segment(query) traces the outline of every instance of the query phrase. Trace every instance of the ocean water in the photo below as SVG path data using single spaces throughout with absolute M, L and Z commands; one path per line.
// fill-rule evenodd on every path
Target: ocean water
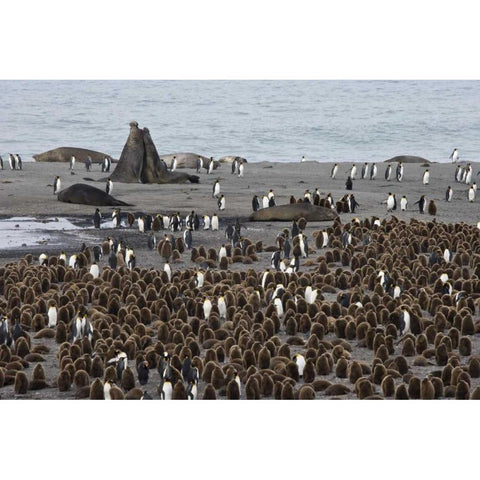
M 303 154 L 307 160 L 328 161 L 381 161 L 399 154 L 419 155 L 434 161 L 446 161 L 454 147 L 459 149 L 461 160 L 480 161 L 480 81 L 0 81 L 0 153 L 4 159 L 7 153 L 20 153 L 26 162 L 34 154 L 62 146 L 76 146 L 102 151 L 118 159 L 128 135 L 130 120 L 136 120 L 141 127 L 148 127 L 160 154 L 188 151 L 218 158 L 225 155 L 240 155 L 251 161 L 299 161 Z

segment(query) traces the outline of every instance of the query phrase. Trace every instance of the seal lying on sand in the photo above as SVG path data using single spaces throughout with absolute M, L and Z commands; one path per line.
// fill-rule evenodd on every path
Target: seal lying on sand
M 219 159 L 219 163 L 232 163 L 235 161 L 243 163 L 248 163 L 246 159 L 242 157 L 236 156 L 225 156 Z
M 396 162 L 409 163 L 431 163 L 430 161 L 421 157 L 415 156 L 402 155 L 400 156 L 396 156 L 387 160 L 384 161 L 384 163 Z
M 84 184 L 75 184 L 61 191 L 57 196 L 58 200 L 67 203 L 71 203 L 98 206 L 130 206 L 130 205 L 111 196 L 104 191 L 92 186 Z
M 168 170 L 167 165 L 159 156 L 148 129 L 138 129 L 138 122 L 130 122 L 130 133 L 118 163 L 114 171 L 110 177 L 114 182 L 129 183 L 184 183 L 188 181 L 195 183 L 199 183 L 199 177 L 195 175 L 191 175 L 175 171 L 171 172 Z
M 290 221 L 303 217 L 308 221 L 324 221 L 333 220 L 338 216 L 335 212 L 328 208 L 312 205 L 308 203 L 298 203 L 294 204 L 283 205 L 260 209 L 253 213 L 250 217 L 250 221 Z
M 117 162 L 110 155 L 95 151 L 82 148 L 70 147 L 60 147 L 40 154 L 33 155 L 33 158 L 38 162 L 70 162 L 72 155 L 75 156 L 76 162 L 85 162 L 89 155 L 93 163 L 100 163 L 104 161 L 105 157 L 109 159 L 113 162 Z

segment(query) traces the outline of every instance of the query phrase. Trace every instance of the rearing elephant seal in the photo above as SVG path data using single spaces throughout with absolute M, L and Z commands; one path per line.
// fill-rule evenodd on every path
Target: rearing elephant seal
M 71 203 L 98 206 L 131 206 L 128 204 L 115 198 L 104 191 L 92 186 L 84 184 L 75 184 L 61 191 L 57 196 L 58 200 L 67 203 Z
M 294 204 L 283 205 L 260 209 L 253 213 L 250 217 L 250 221 L 290 221 L 303 217 L 308 221 L 323 221 L 334 220 L 337 216 L 335 212 L 328 208 L 318 206 L 307 203 L 298 203 Z
M 170 172 L 166 164 L 159 156 L 148 129 L 140 129 L 137 122 L 131 122 L 129 135 L 116 168 L 110 177 L 114 182 L 129 183 L 184 183 L 188 181 L 195 183 L 199 182 L 198 176 L 180 172 Z

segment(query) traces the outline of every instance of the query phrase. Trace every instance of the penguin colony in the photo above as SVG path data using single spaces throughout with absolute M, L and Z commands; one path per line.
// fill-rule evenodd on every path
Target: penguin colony
M 193 231 L 201 229 L 218 229 L 218 216 L 197 215 L 194 210 L 183 219 L 180 214 L 126 215 L 116 208 L 112 214 L 113 227 L 138 225 L 139 232 L 148 234 L 148 247 L 157 251 L 165 266 L 160 269 L 137 267 L 133 250 L 126 241 L 108 238 L 102 246 L 86 247 L 71 255 L 27 257 L 0 268 L 0 389 L 10 389 L 19 397 L 37 390 L 50 391 L 52 397 L 103 399 L 306 399 L 325 398 L 394 399 L 480 398 L 480 357 L 471 345 L 480 328 L 478 317 L 480 290 L 480 229 L 476 226 L 399 219 L 355 218 L 344 225 L 339 218 L 330 226 L 307 237 L 304 218 L 281 231 L 271 246 L 242 237 L 240 221 L 225 227 L 226 242 L 217 250 L 194 245 Z M 352 193 L 335 202 L 329 193 L 323 199 L 318 189 L 290 199 L 290 203 L 307 202 L 336 209 L 338 213 L 354 213 L 359 206 Z M 354 164 L 348 172 L 349 181 L 375 179 L 378 166 L 364 164 L 359 175 Z M 230 271 L 235 263 L 251 265 L 262 255 L 270 256 L 271 269 Z M 275 207 L 275 193 L 271 189 L 260 198 L 254 197 L 251 209 Z M 47 380 L 42 364 L 53 354 L 58 372 Z M 395 172 L 387 167 L 386 180 L 403 181 L 403 166 Z M 431 215 L 436 215 L 436 206 L 424 198 L 416 203 Z M 217 179 L 212 192 L 220 211 L 223 195 Z M 183 231 L 183 237 L 174 238 L 170 232 L 157 240 L 155 231 Z M 196 268 L 175 268 L 188 255 Z M 396 210 L 396 196 L 390 192 L 386 209 Z M 94 226 L 100 228 L 102 217 L 96 208 Z M 338 165 L 333 166 L 332 179 L 338 174 Z M 402 196 L 401 211 L 409 202 Z M 100 263 L 103 256 L 108 258 L 108 266 Z M 239 166 L 231 171 L 241 177 Z
M 0 268 L 0 396 L 4 389 L 13 389 L 17 397 L 39 390 L 51 391 L 53 396 L 98 399 L 306 399 L 325 398 L 394 399 L 479 398 L 480 358 L 472 348 L 472 340 L 480 331 L 480 230 L 475 226 L 409 220 L 356 219 L 343 225 L 339 218 L 329 228 L 313 232 L 313 245 L 307 246 L 300 270 L 287 272 L 279 269 L 233 271 L 219 268 L 154 269 L 117 265 L 116 269 L 105 266 L 92 274 L 95 253 L 88 248 L 69 258 L 43 255 L 39 260 L 30 255 Z M 56 376 L 47 380 L 43 364 L 50 352 L 55 350 Z M 225 247 L 224 258 L 231 259 L 232 249 Z M 291 251 L 301 252 L 300 244 L 295 241 Z

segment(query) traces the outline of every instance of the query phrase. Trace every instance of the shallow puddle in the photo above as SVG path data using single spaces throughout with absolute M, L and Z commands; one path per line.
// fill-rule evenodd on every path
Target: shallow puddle
M 21 247 L 46 244 L 50 245 L 61 244 L 60 240 L 56 238 L 55 233 L 71 230 L 82 230 L 86 228 L 77 226 L 67 219 L 59 217 L 55 217 L 39 220 L 32 217 L 13 217 L 8 219 L 0 220 L 0 249 L 17 249 Z

